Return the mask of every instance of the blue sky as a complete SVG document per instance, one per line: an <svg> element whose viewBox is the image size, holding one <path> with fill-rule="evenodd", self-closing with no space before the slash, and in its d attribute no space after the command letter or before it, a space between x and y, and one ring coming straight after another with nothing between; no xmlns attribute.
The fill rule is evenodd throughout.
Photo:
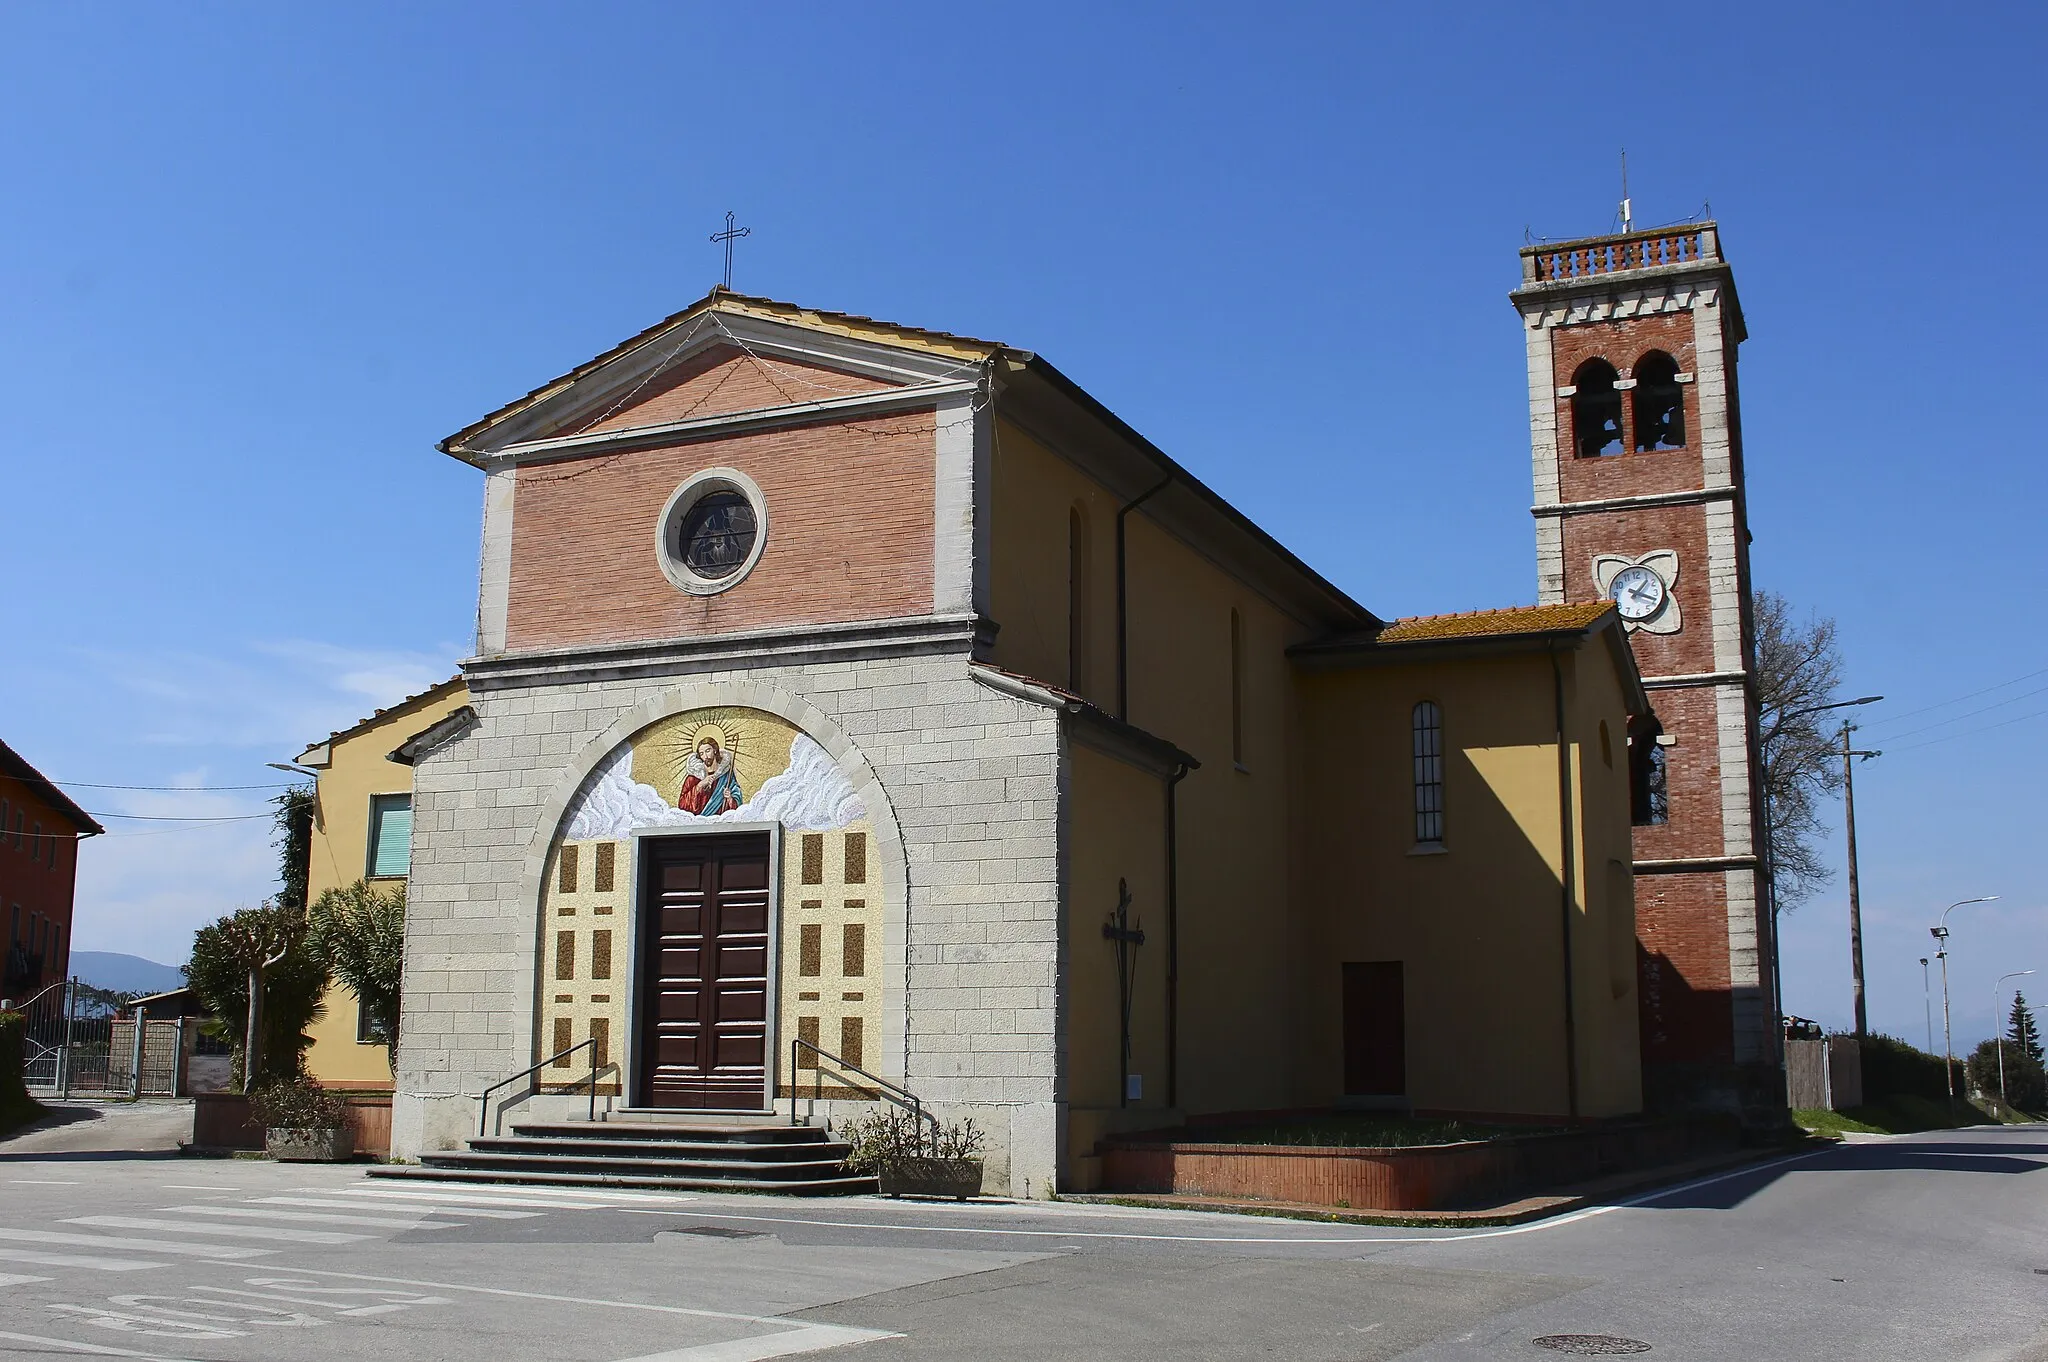
<svg viewBox="0 0 2048 1362"><path fill-rule="evenodd" d="M1923 1040L1918 958L1943 904L1982 893L2003 898L1954 915L1958 1039L1987 1032L1995 975L2048 962L2048 890L2036 860L2048 675L1948 703L2048 667L2040 353L2044 11L2039 6L1905 7L1722 6L1707 12L1603 7L973 7L0 5L0 10L0 397L0 572L10 584L0 714L5 739L60 780L135 785L250 785L307 742L451 671L471 634L480 485L433 441L702 294L721 268L707 237L730 207L748 227L735 283L744 290L999 339L1042 352L1373 609L1393 615L1530 601L1535 588L1520 333L1507 302L1525 229L1556 238L1609 227L1624 143L1639 223L1669 222L1713 205L1752 329L1742 372L1757 580L1840 620L1853 693L1883 692L1863 740L1889 754L1858 773L1873 1022ZM273 864L261 823L123 824L86 850L77 945L181 960L193 926L267 891ZM1839 1025L1849 1018L1845 899L1839 879L1786 925L1790 1009ZM264 793L74 790L93 810L190 816L258 811Z"/></svg>

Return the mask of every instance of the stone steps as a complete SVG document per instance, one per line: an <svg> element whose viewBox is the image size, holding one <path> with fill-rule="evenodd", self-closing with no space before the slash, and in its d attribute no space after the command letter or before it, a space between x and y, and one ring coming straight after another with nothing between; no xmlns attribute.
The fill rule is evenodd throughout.
<svg viewBox="0 0 2048 1362"><path fill-rule="evenodd" d="M847 1173L843 1161L850 1147L816 1128L763 1122L754 1124L677 1122L673 1119L515 1124L512 1135L472 1138L464 1150L422 1154L419 1166L387 1165L370 1169L370 1176L539 1185L743 1191L806 1195L838 1195L875 1191L875 1179Z"/></svg>

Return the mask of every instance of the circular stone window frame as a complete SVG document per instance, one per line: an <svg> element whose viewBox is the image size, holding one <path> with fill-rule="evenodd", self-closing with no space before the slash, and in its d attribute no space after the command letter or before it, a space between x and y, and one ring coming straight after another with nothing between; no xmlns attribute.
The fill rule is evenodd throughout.
<svg viewBox="0 0 2048 1362"><path fill-rule="evenodd" d="M769 522L765 499L758 485L744 473L728 466L703 469L686 480L668 497L655 527L657 557L665 577L680 590L694 596L712 596L734 588L750 574L763 554L769 533ZM685 517L705 497L722 491L742 495L752 507L756 523L754 542L746 559L732 574L716 579L698 574L677 556L676 535Z"/></svg>

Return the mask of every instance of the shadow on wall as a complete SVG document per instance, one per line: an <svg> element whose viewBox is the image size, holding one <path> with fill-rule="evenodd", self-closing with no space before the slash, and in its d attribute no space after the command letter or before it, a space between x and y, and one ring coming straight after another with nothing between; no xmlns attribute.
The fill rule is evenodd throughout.
<svg viewBox="0 0 2048 1362"><path fill-rule="evenodd" d="M1646 1111L1668 1111L1687 1107L1689 1097L1718 1077L1724 1080L1732 1065L1732 994L1727 987L1698 987L1669 956L1637 943L1639 1016ZM1638 880L1638 904L1642 902L1642 880Z"/></svg>

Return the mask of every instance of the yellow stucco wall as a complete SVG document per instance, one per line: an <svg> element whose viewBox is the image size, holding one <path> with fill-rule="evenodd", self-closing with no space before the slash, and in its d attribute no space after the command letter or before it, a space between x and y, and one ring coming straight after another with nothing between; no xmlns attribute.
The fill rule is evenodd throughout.
<svg viewBox="0 0 2048 1362"><path fill-rule="evenodd" d="M1170 1123L1166 1100L1166 975L1168 928L1165 907L1165 791L1162 775L1093 748L1070 726L1066 743L1067 947L1064 975L1069 1186L1093 1186L1094 1170L1090 1162L1096 1142L1103 1134ZM1120 884L1131 894L1127 920L1146 937L1133 951L1130 1072L1139 1079L1139 1096L1123 1101L1117 954L1103 930L1117 906Z"/></svg>
<svg viewBox="0 0 2048 1362"><path fill-rule="evenodd" d="M468 702L467 688L459 684L395 706L327 744L326 765L317 767L316 805L308 880L309 903L327 889L350 884L365 876L368 865L369 821L372 795L410 793L412 768L387 760L389 753ZM358 1005L352 992L336 984L323 999L327 1014L309 1030L314 1042L307 1054L308 1071L320 1082L335 1086L390 1087L392 1077L383 1045L358 1043ZM403 886L403 878L372 880L379 887Z"/></svg>
<svg viewBox="0 0 2048 1362"><path fill-rule="evenodd" d="M1139 511L1127 518L1129 722L1184 749L1202 764L1179 785L1180 1060L1175 1110L1192 1112L1281 1108L1297 1101L1292 974L1293 899L1289 884L1289 791L1295 681L1284 650L1312 632ZM1112 714L1116 709L1115 497L1026 433L1007 423L1000 425L993 464L990 600L999 629L992 660L1007 669L1068 686L1070 511L1079 505L1088 531L1088 669L1072 687ZM1233 744L1231 634L1235 611L1241 646L1242 730ZM1072 939L1074 959L1099 944L1101 911L1091 902ZM1141 990L1136 1008L1164 1027L1163 979L1159 990ZM1146 1069L1146 1096L1166 1100L1163 1071ZM1149 806L1164 811L1155 776ZM1077 787L1076 799L1107 798Z"/></svg>
<svg viewBox="0 0 2048 1362"><path fill-rule="evenodd" d="M1299 882L1314 904L1299 983L1309 1012L1300 1047L1311 1078L1303 1097L1319 1105L1342 1093L1342 962L1401 961L1404 967L1408 1096L1417 1108L1529 1115L1567 1114L1562 810L1553 673L1541 653L1316 672L1303 677L1304 722L1317 736L1302 748ZM1567 718L1573 881L1571 920L1580 1116L1614 1115L1640 1109L1635 1013L1632 903L1625 873L1618 880L1608 864L1617 847L1625 868L1628 794L1622 691L1612 663L1599 644L1561 657ZM1445 833L1441 852L1416 845L1411 797L1411 713L1425 699L1443 711ZM1600 721L1609 723L1611 762L1601 761L1596 734Z"/></svg>

